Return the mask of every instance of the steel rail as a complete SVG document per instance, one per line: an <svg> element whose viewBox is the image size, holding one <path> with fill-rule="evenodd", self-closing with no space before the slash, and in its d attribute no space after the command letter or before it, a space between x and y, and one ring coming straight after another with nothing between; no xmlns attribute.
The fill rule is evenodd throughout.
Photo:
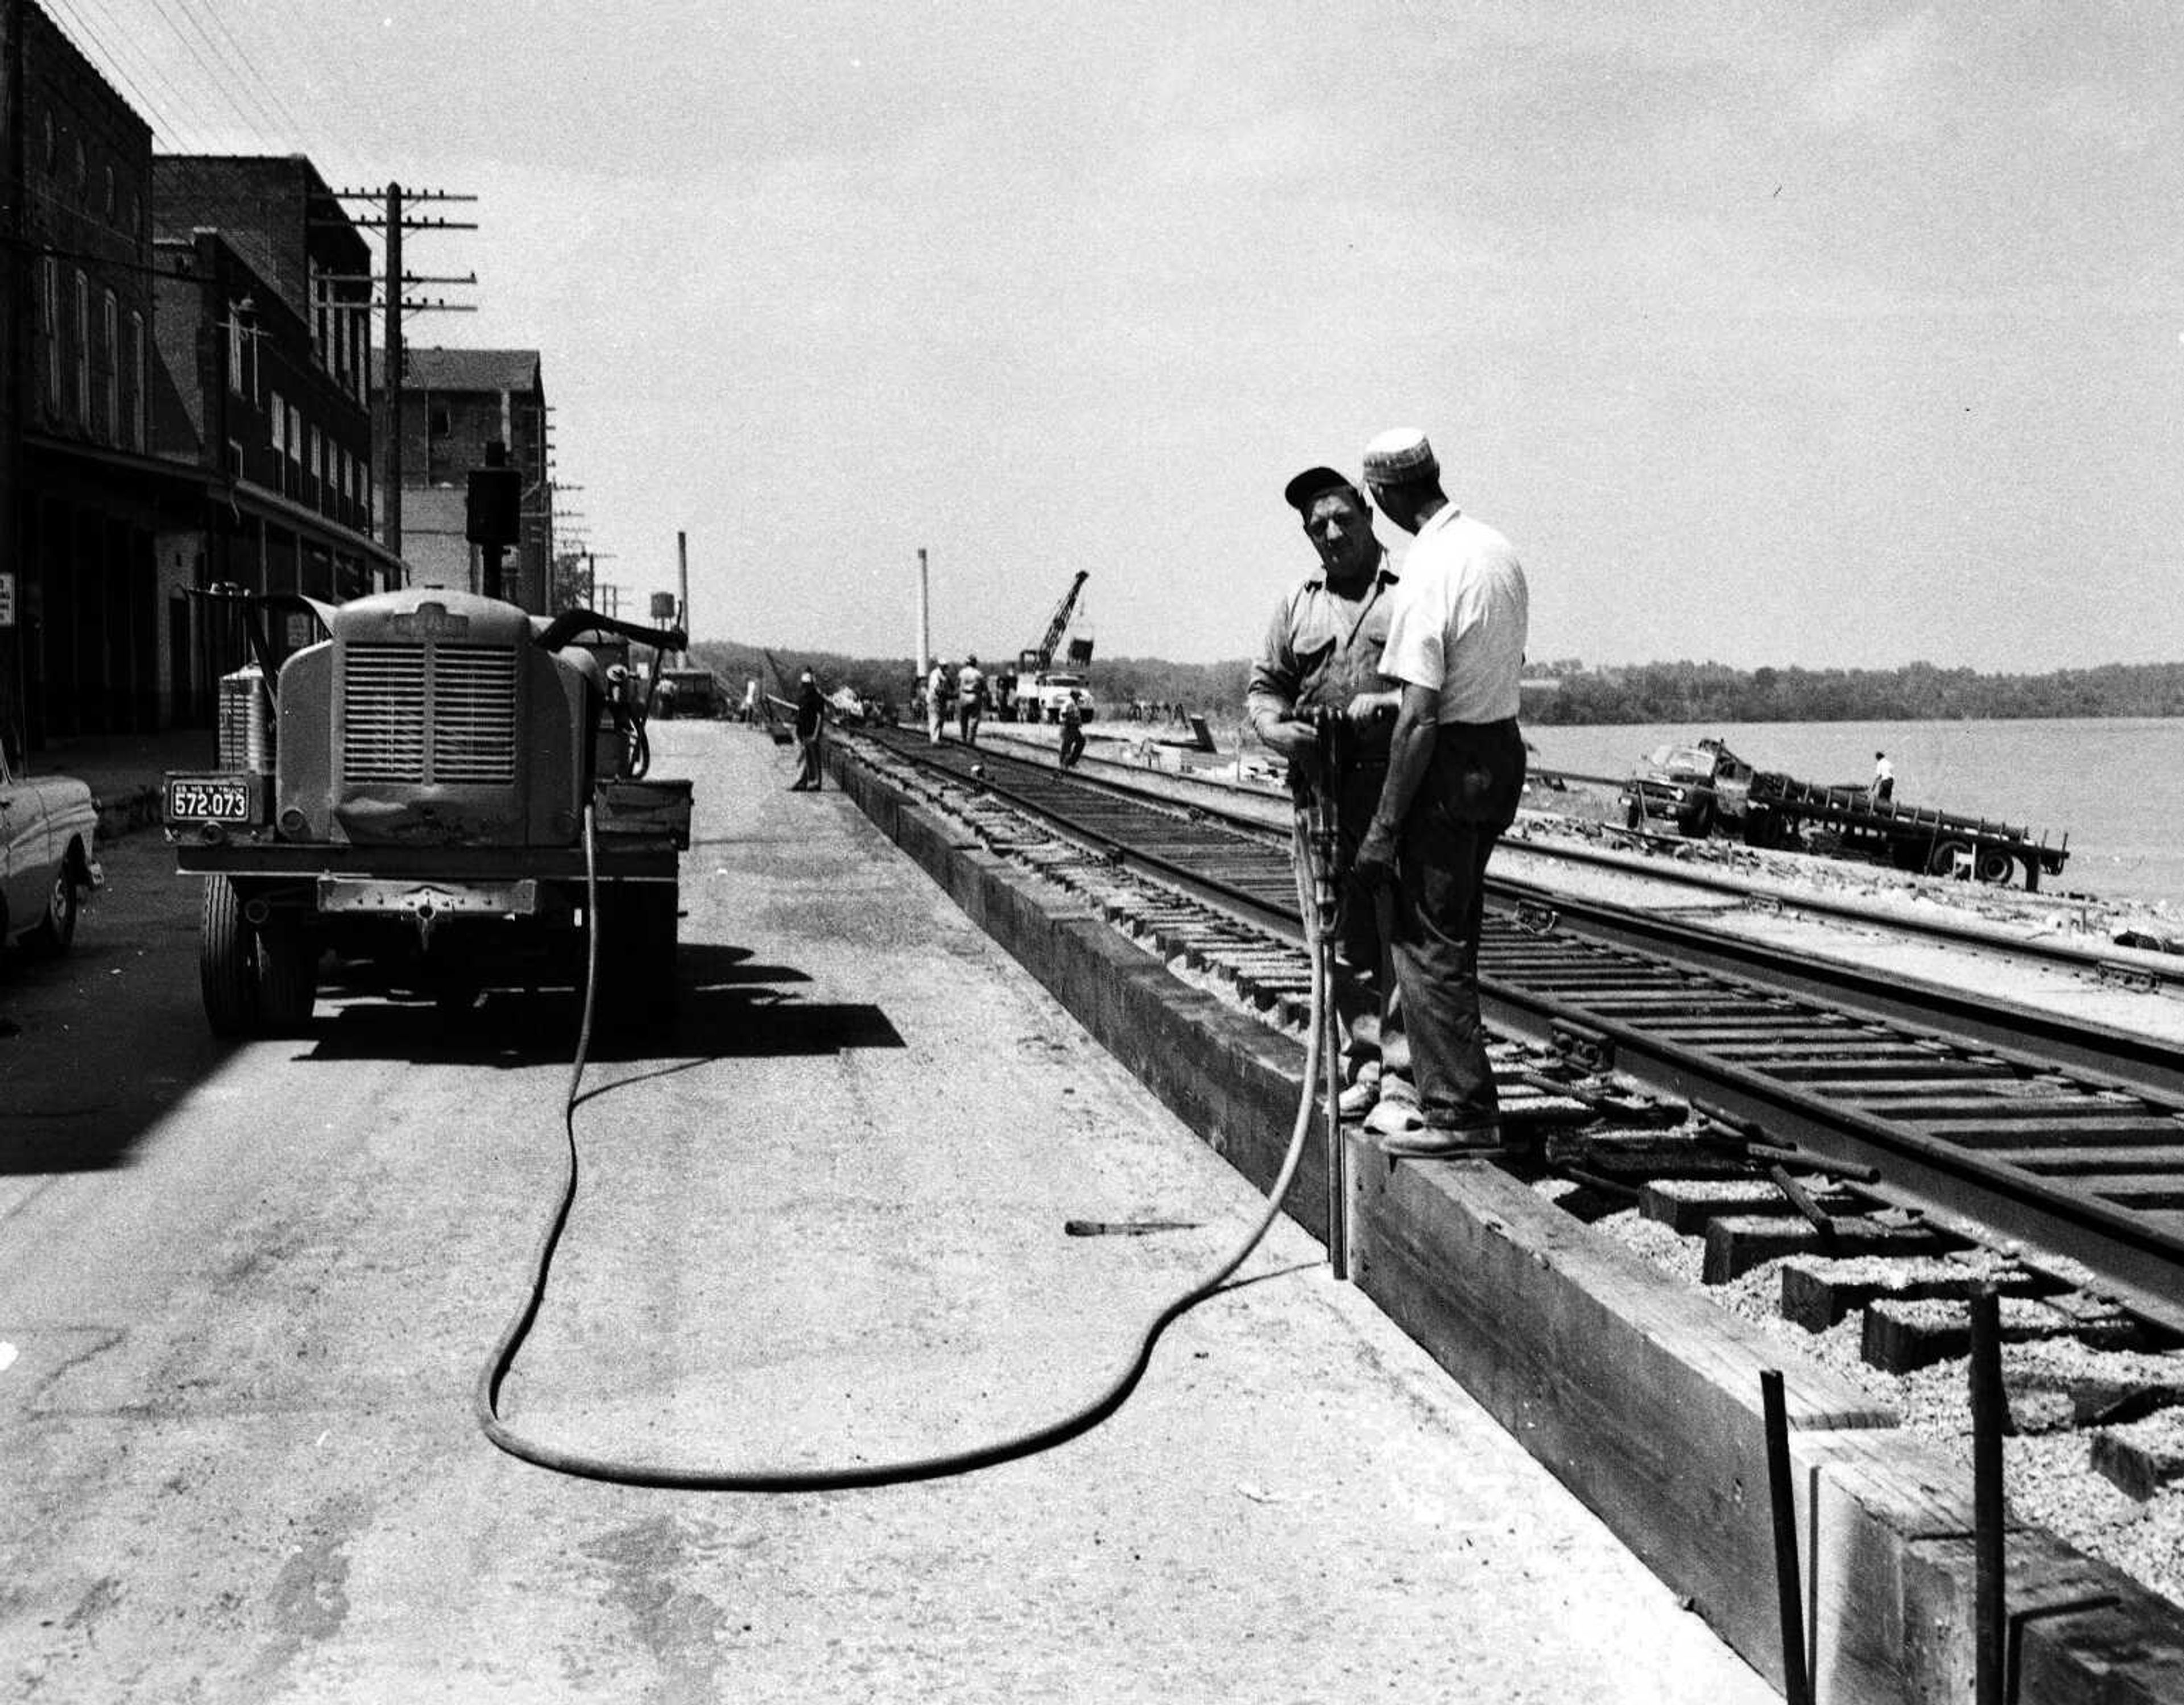
<svg viewBox="0 0 2184 1705"><path fill-rule="evenodd" d="M2184 1046L2098 1021L2075 1018L1999 996L1981 995L1899 972L1884 972L1747 939L1613 902L1574 897L1538 883L1504 877L1489 879L1494 894L1552 908L1586 938L1671 956L1683 963L1765 982L1870 1017L1924 1026L1969 1045L2003 1050L2029 1067L2060 1066L2105 1087L2184 1100Z"/></svg>
<svg viewBox="0 0 2184 1705"><path fill-rule="evenodd" d="M2184 1100L2174 1091L2175 1050L2126 1034L1867 972L1520 884L1526 920L1492 911L1480 951L1481 1003L1489 1021L1530 1040L1583 1050L1635 1080L1757 1123L1828 1162L1880 1170L1887 1197L1970 1218L2083 1263L2127 1307L2174 1329L2184 1329ZM937 767L1050 820L1083 816L1096 797L1098 823L1063 826L1109 855L1225 893L1230 911L1285 933L1298 928L1285 844L1261 825L1243 834L1165 801L1149 802L1111 779L1090 788L1047 766L983 752L894 744L896 756ZM1217 846L1228 872L1212 883L1190 864ZM1129 844L1148 823L1163 841L1157 852ZM1236 866L1257 861L1261 874L1240 883Z"/></svg>

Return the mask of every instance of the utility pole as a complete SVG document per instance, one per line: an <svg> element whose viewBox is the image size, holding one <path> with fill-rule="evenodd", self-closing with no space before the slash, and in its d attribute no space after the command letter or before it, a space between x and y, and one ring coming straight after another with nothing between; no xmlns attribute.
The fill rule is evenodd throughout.
<svg viewBox="0 0 2184 1705"><path fill-rule="evenodd" d="M407 370L402 324L404 311L475 311L474 305L449 304L443 300L410 302L405 293L409 283L437 281L413 277L404 271L403 251L404 233L477 229L474 221L410 218L404 209L418 203L476 202L477 196L432 190L405 192L398 181L389 181L382 190L344 190L334 192L337 199L383 199L383 216L354 219L357 227L383 229L386 255L384 293L384 366L382 431L385 460L382 478L382 543L398 558L403 544L403 463L401 396ZM469 280L447 279L444 282L475 282L474 276Z"/></svg>
<svg viewBox="0 0 2184 1705"><path fill-rule="evenodd" d="M583 554L586 564L584 605L597 614L613 616L616 612L612 610L600 610L597 600L602 589L597 582L596 562L600 560L615 560L616 554L596 552L588 549ZM603 589L613 593L618 588L610 586Z"/></svg>

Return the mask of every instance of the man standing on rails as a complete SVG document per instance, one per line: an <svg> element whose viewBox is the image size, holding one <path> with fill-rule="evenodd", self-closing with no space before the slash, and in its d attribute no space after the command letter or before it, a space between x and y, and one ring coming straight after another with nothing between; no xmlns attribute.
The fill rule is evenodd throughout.
<svg viewBox="0 0 2184 1705"><path fill-rule="evenodd" d="M1262 743L1289 760L1289 781L1295 806L1294 859L1303 908L1312 908L1311 834L1315 791L1328 780L1319 771L1319 735L1309 716L1314 710L1345 718L1340 770L1334 780L1340 864L1349 866L1380 801L1393 716L1401 694L1384 688L1382 660L1397 582L1372 526L1373 510L1349 478L1323 465L1297 474L1283 491L1321 560L1323 572L1300 582L1276 606L1250 677L1246 715ZM1389 956L1392 898L1346 869L1337 889L1334 996L1345 1036L1346 1085L1337 1103L1344 1117L1362 1116L1375 1134L1407 1131L1420 1123L1403 1016Z"/></svg>
<svg viewBox="0 0 2184 1705"><path fill-rule="evenodd" d="M798 779L791 786L791 791L821 790L822 785L821 744L824 723L824 703L811 670L801 672L794 711L794 729L800 749L800 767Z"/></svg>
<svg viewBox="0 0 2184 1705"><path fill-rule="evenodd" d="M967 744L976 744L984 705L985 683L983 672L978 667L975 654L969 654L957 675L957 706L959 738Z"/></svg>
<svg viewBox="0 0 2184 1705"><path fill-rule="evenodd" d="M925 699L929 744L937 744L942 743L944 722L946 713L947 676L941 660L935 657L930 660L930 666L925 685Z"/></svg>
<svg viewBox="0 0 2184 1705"><path fill-rule="evenodd" d="M1479 1004L1477 967L1487 864L1495 842L1514 819L1526 769L1517 711L1529 610L1526 580L1509 540L1447 502L1436 457L1423 432L1405 427L1381 434L1366 448L1363 476L1383 514L1416 538L1406 560L1380 667L1401 689L1383 793L1356 861L1361 878L1396 883L1394 956L1424 1126L1383 1136L1379 1147L1393 1156L1453 1157L1500 1150L1504 1138Z"/></svg>

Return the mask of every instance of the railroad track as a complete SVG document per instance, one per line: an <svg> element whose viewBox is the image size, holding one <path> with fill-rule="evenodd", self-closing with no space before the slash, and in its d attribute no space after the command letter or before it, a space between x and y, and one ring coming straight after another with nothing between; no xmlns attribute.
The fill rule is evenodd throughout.
<svg viewBox="0 0 2184 1705"><path fill-rule="evenodd" d="M1613 1073L1686 1103L1707 1125L1774 1157L1846 1179L1852 1210L1903 1210L1909 1246L1931 1243L1929 1214L2023 1242L2053 1271L2092 1274L2100 1295L2168 1334L2184 1333L2184 1052L2134 1034L1727 939L1672 920L1497 882L1480 950L1482 1003L1490 1024L1595 1074ZM1178 889L1221 917L1212 933L1243 930L1294 945L1302 936L1284 833L1000 753L882 733L870 737L897 759L963 787L976 809L1030 814L1103 863ZM1869 1246L1835 1234L1846 1217L1809 1198L1802 1202L1827 1251Z"/></svg>

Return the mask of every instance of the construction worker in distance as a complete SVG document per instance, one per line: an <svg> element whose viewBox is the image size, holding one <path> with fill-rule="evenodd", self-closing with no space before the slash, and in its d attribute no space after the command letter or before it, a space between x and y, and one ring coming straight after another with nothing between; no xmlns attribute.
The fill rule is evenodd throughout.
<svg viewBox="0 0 2184 1705"><path fill-rule="evenodd" d="M967 744L976 744L983 708L985 690L984 678L974 654L969 654L957 675L957 706L959 737Z"/></svg>
<svg viewBox="0 0 2184 1705"><path fill-rule="evenodd" d="M1060 739L1059 759L1061 768L1067 768L1074 766L1084 750L1085 742L1082 729L1082 710L1078 694L1072 688L1060 706Z"/></svg>
<svg viewBox="0 0 2184 1705"><path fill-rule="evenodd" d="M929 743L936 744L942 743L947 690L947 676L941 660L937 656L931 659L924 692Z"/></svg>

